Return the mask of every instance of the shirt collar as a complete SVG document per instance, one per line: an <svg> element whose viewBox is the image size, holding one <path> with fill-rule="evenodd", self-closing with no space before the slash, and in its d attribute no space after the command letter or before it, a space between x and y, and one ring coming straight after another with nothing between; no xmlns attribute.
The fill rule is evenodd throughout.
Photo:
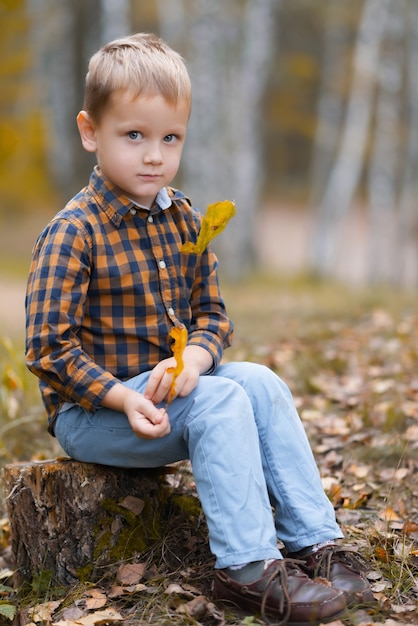
<svg viewBox="0 0 418 626"><path fill-rule="evenodd" d="M161 210L166 210L171 206L172 202L171 198L170 198L167 190L164 186L156 195L155 202ZM145 206L138 203L131 199L132 204L139 208L149 211L149 207L145 207Z"/></svg>
<svg viewBox="0 0 418 626"><path fill-rule="evenodd" d="M103 175L98 166L96 164L90 178L90 189L96 197L97 202L115 225L119 226L123 218L133 206L149 212L149 208L138 204L122 193L119 188ZM171 205L172 201L166 188L164 186L156 195L155 203L159 209L164 210L168 209Z"/></svg>

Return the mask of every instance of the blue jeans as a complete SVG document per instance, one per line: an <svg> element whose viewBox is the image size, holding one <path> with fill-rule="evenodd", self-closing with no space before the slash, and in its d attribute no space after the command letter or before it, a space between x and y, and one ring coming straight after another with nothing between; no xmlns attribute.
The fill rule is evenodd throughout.
<svg viewBox="0 0 418 626"><path fill-rule="evenodd" d="M156 467L190 458L197 490L207 521L211 551L216 557L216 567L223 568L232 565L270 558L282 558L277 546L277 537L282 541L288 551L293 552L318 542L342 537L332 506L324 492L312 452L289 390L282 380L268 368L257 364L244 362L221 365L212 375L201 376L198 386L188 397L175 399L168 408L172 432L163 438L147 440L135 436L125 415L105 408L92 414L77 406L60 413L55 426L55 434L64 451L75 460L105 464L113 466L145 468ZM149 374L144 373L126 382L127 386L143 393Z"/></svg>

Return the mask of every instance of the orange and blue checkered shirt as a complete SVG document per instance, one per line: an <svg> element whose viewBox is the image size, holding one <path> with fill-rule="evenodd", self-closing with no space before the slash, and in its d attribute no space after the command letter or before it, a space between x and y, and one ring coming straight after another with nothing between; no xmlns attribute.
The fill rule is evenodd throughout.
<svg viewBox="0 0 418 626"><path fill-rule="evenodd" d="M188 344L201 346L211 353L215 368L221 360L224 348L230 346L233 330L219 288L216 257L209 246L203 254L183 253L180 249L185 241L197 242L202 217L181 192L170 187L162 189L166 207L162 208L156 201L150 210L137 206L101 175L97 166L91 176L88 186L82 190L50 222L39 236L34 248L26 296L26 355L28 368L40 378L40 388L49 423L49 431L53 433L53 424L64 402L76 403L92 413L99 408L103 397L116 382L125 380L154 367L158 362L171 355L169 333L173 326L183 324L188 330Z"/></svg>

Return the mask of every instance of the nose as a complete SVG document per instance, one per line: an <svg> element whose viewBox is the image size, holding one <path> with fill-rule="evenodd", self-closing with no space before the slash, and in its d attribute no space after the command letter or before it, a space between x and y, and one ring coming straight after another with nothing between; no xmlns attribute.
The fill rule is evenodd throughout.
<svg viewBox="0 0 418 626"><path fill-rule="evenodd" d="M144 163L149 164L155 165L160 164L163 162L162 154L159 144L160 143L154 142L147 145L147 148L144 157Z"/></svg>

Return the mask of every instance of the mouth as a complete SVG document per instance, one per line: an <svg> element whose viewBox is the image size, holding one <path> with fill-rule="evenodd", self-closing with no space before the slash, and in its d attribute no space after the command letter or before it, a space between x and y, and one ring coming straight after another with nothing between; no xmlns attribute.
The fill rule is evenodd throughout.
<svg viewBox="0 0 418 626"><path fill-rule="evenodd" d="M139 177L145 180L152 181L154 181L160 179L161 175L157 174L139 174Z"/></svg>

